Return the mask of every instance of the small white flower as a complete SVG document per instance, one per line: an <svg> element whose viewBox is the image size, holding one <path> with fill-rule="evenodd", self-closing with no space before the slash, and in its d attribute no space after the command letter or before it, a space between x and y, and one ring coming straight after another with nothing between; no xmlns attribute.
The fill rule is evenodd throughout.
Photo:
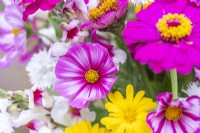
<svg viewBox="0 0 200 133"><path fill-rule="evenodd" d="M200 82L193 82L189 84L187 90L183 90L183 92L185 92L188 96L197 95L195 96L200 96Z"/></svg>
<svg viewBox="0 0 200 133"><path fill-rule="evenodd" d="M14 132L13 128L12 127L11 121L11 117L9 113L7 111L8 106L12 105L11 104L11 102L9 100L5 99L0 99L0 133L10 133Z"/></svg>
<svg viewBox="0 0 200 133"><path fill-rule="evenodd" d="M195 69L195 77L199 79L200 81L200 70L196 68Z"/></svg>
<svg viewBox="0 0 200 133"><path fill-rule="evenodd" d="M127 56L126 52L121 49L117 49L112 52L114 52L114 56L112 57L113 61L115 64L115 65L119 71L120 64L124 64L127 58Z"/></svg>
<svg viewBox="0 0 200 133"><path fill-rule="evenodd" d="M54 85L57 79L56 80L55 71L55 66L58 60L58 58L52 58L49 53L45 50L43 50L36 54L35 53L26 67L26 70L28 73L31 83L34 85L36 84L38 88L49 88Z"/></svg>
<svg viewBox="0 0 200 133"><path fill-rule="evenodd" d="M96 117L96 113L92 111L92 113L88 108L80 109L73 108L69 106L69 102L70 100L60 96L61 97L55 97L55 102L52 109L51 114L52 119L56 122L66 126L70 126L74 124L75 122L83 120L88 121L94 121Z"/></svg>

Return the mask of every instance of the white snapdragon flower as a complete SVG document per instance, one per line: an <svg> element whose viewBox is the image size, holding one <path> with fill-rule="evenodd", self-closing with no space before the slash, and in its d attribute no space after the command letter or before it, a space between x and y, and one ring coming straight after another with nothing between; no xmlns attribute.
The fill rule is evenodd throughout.
<svg viewBox="0 0 200 133"><path fill-rule="evenodd" d="M59 123L66 126L70 126L74 124L75 122L83 120L88 121L94 121L96 117L96 113L92 111L92 112L87 108L81 109L73 108L69 106L69 102L70 100L60 96L59 97L55 97L55 101L51 112L51 116L55 122Z"/></svg>
<svg viewBox="0 0 200 133"><path fill-rule="evenodd" d="M10 133L14 132L13 127L12 129L11 117L9 113L8 114L7 109L11 104L11 102L9 100L5 99L0 99L0 133Z"/></svg>

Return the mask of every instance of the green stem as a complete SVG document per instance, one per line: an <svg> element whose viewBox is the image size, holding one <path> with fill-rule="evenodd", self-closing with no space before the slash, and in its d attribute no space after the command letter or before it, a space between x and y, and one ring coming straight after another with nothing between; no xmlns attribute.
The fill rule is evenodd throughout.
<svg viewBox="0 0 200 133"><path fill-rule="evenodd" d="M170 71L171 81L172 89L173 99L177 99L178 97L178 84L177 73L176 69L174 69Z"/></svg>
<svg viewBox="0 0 200 133"><path fill-rule="evenodd" d="M155 98L155 92L154 94L155 91L152 87L152 85L149 80L147 73L144 66L139 64L140 63L136 62L137 67L140 73L142 79L144 83L145 87L146 88L149 95L153 98Z"/></svg>

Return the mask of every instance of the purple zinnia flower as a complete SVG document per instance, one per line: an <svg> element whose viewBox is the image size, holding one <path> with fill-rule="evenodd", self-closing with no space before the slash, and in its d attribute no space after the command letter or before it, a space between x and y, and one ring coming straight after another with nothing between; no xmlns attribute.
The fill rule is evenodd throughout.
<svg viewBox="0 0 200 133"><path fill-rule="evenodd" d="M124 29L123 34L126 43L133 58L138 61L142 64L148 64L151 69L156 73L160 73L165 70L169 70L176 69L178 73L185 74L190 73L194 66L200 69L200 62L198 58L200 57L200 27L200 10L194 7L195 6L188 5L187 0L176 0L172 2L162 3L158 0L151 4L148 8L141 11L136 15L137 20L129 21Z"/></svg>
<svg viewBox="0 0 200 133"><path fill-rule="evenodd" d="M87 43L85 44L78 44L69 49L66 55L60 58L56 66L56 75L59 80L56 84L55 87L58 92L63 96L67 98L72 98L69 104L73 107L80 108L87 107L90 101L98 99L103 98L109 93L112 86L116 80L117 78L116 76L112 76L110 75L118 72L118 71L107 50L107 49L102 46L98 44Z"/></svg>
<svg viewBox="0 0 200 133"><path fill-rule="evenodd" d="M184 101L185 100L176 100L172 101L173 94L166 92L165 93L159 94L157 97L158 105L156 111L151 113L147 116L147 122L150 126L152 129L154 133L197 133L197 131L200 126L200 98L197 96L192 96L188 98Z"/></svg>
<svg viewBox="0 0 200 133"><path fill-rule="evenodd" d="M107 26L112 24L117 20L121 18L126 12L128 8L128 0L102 0L96 8L90 10L90 18L91 22L86 23L82 25L82 28L93 28L97 29L102 28L108 27Z"/></svg>
<svg viewBox="0 0 200 133"><path fill-rule="evenodd" d="M0 67L5 67L11 64L16 57L20 54L24 54L26 47L26 31L24 27L24 23L22 20L22 8L17 5L18 4L13 3L7 6L6 7L4 12L0 12L0 52L1 52L5 55L1 58L0 59Z"/></svg>

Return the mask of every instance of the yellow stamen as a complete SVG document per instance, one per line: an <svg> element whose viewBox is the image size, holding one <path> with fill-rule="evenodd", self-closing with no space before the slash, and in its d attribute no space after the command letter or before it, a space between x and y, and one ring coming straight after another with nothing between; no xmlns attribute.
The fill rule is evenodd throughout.
<svg viewBox="0 0 200 133"><path fill-rule="evenodd" d="M180 118L182 114L182 110L181 107L174 106L170 106L166 108L168 109L165 110L165 117L167 120L176 121L180 119L178 118Z"/></svg>
<svg viewBox="0 0 200 133"><path fill-rule="evenodd" d="M175 42L177 42L190 34L192 30L192 23L184 14L180 14L174 13L176 14L167 13L169 14L165 15L160 19L158 21L156 25L157 28L160 33L160 34L163 38L164 41Z"/></svg>
<svg viewBox="0 0 200 133"><path fill-rule="evenodd" d="M13 28L12 32L16 37L21 31L21 30L17 28Z"/></svg>
<svg viewBox="0 0 200 133"><path fill-rule="evenodd" d="M97 71L90 69L92 70L88 70L85 74L85 77L86 81L90 83L94 83L98 81L99 77L99 75Z"/></svg>
<svg viewBox="0 0 200 133"><path fill-rule="evenodd" d="M134 121L135 121L136 118L135 117L136 115L134 111L127 111L126 113L125 111L124 117L126 121L126 122L131 123Z"/></svg>
<svg viewBox="0 0 200 133"><path fill-rule="evenodd" d="M93 22L96 22L100 19L107 13L111 11L117 11L118 9L118 0L101 0L100 3L100 5L96 8L90 10L90 16Z"/></svg>

